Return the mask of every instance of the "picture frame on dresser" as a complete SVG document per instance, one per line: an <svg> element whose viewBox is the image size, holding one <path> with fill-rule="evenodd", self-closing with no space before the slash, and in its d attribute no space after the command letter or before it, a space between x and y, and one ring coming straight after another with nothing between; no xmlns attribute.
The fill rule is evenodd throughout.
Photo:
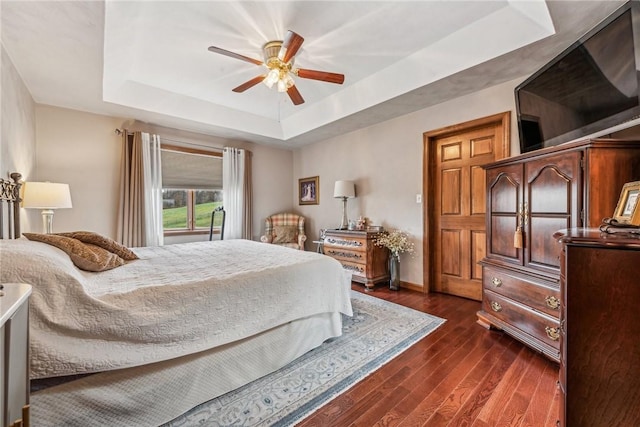
<svg viewBox="0 0 640 427"><path fill-rule="evenodd" d="M298 187L299 193L299 205L315 205L319 204L319 176L313 176L315 177L300 178Z"/></svg>
<svg viewBox="0 0 640 427"><path fill-rule="evenodd" d="M621 224L632 225L640 225L640 181L635 181L624 184L614 214L613 219Z"/></svg>

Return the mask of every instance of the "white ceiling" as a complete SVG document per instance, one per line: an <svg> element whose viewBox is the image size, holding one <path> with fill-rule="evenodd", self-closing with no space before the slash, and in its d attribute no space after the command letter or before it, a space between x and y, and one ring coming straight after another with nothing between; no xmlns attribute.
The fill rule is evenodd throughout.
<svg viewBox="0 0 640 427"><path fill-rule="evenodd" d="M294 147L331 137L433 105L511 79L530 74L620 6L620 1L473 0L469 1L148 1L1 1L2 43L36 102L137 120L164 126L285 147ZM286 95L260 84L238 95L230 90L264 71L257 65L207 51L211 44L262 61L262 44L282 38L288 29L306 38L295 60L298 67L345 74L345 84L339 85L297 78L296 84L306 102L295 107Z"/></svg>

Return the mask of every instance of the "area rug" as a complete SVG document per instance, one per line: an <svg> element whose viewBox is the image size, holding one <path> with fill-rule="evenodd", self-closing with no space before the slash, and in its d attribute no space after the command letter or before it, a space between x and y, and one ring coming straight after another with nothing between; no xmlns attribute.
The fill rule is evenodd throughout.
<svg viewBox="0 0 640 427"><path fill-rule="evenodd" d="M353 317L343 316L343 336L328 341L281 369L238 389L200 405L169 423L165 427L217 426L291 426L300 421L323 405L361 380L443 324L446 320L364 294L352 291Z"/></svg>

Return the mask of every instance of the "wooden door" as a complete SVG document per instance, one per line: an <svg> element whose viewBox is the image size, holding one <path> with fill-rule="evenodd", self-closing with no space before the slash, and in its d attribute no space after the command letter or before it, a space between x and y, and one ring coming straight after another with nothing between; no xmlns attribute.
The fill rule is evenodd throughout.
<svg viewBox="0 0 640 427"><path fill-rule="evenodd" d="M428 225L428 236L425 240L425 264L428 289L477 300L482 300L482 270L478 262L484 258L486 249L486 227L485 223L486 203L486 186L483 165L505 157L509 151L509 112L430 133L425 135L425 150L428 154L428 199L425 205L425 220Z"/></svg>

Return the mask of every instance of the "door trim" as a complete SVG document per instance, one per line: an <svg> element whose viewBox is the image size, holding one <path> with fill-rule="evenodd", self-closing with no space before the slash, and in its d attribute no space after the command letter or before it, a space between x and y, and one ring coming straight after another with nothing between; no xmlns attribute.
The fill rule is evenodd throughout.
<svg viewBox="0 0 640 427"><path fill-rule="evenodd" d="M433 240L433 218L430 214L435 207L434 198L435 191L432 186L435 181L433 168L429 167L434 161L435 150L434 145L437 139L446 136L451 136L461 133L465 133L479 127L484 127L495 124L502 128L502 140L496 147L496 161L510 156L511 136L511 110L501 113L429 131L423 133L423 195L423 247L423 292L427 293L431 291L433 279L433 272L430 267L436 255L431 253L430 249L435 247Z"/></svg>

